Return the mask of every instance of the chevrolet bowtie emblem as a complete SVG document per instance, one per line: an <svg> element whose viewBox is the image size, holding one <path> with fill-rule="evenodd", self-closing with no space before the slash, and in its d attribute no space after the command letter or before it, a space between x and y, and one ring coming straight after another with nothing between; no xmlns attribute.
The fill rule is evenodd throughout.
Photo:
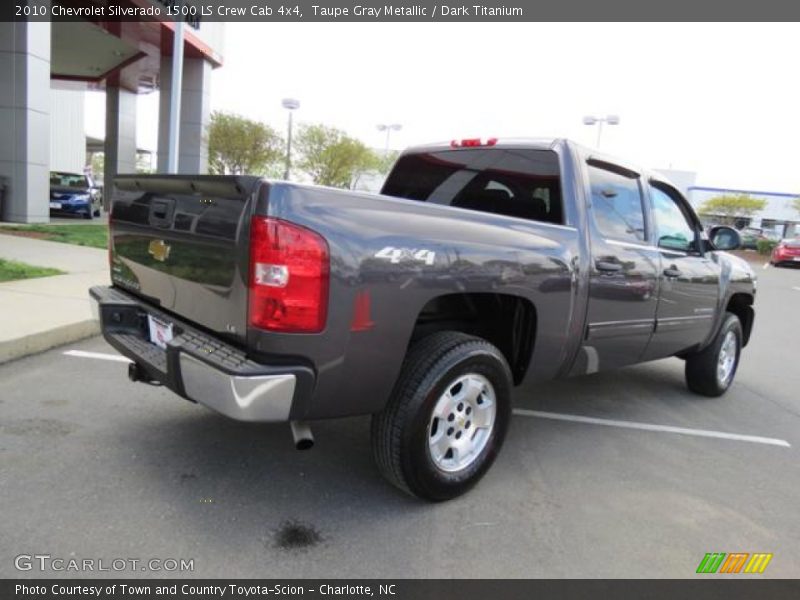
<svg viewBox="0 0 800 600"><path fill-rule="evenodd" d="M165 262L168 258L170 253L171 247L162 240L153 240L149 243L148 252L156 261Z"/></svg>

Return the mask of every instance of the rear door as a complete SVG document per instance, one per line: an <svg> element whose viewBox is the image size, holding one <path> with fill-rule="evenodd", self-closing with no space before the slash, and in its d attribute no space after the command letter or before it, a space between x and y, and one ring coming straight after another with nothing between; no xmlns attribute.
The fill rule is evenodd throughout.
<svg viewBox="0 0 800 600"><path fill-rule="evenodd" d="M590 160L587 165L591 195L589 213L592 253L586 335L583 348L586 356L585 368L586 372L610 369L638 362L646 348L655 325L659 260L657 251L650 245L642 182L638 173L609 163Z"/></svg>
<svg viewBox="0 0 800 600"><path fill-rule="evenodd" d="M711 332L719 297L720 268L712 253L700 252L700 225L686 201L679 192L667 184L659 181L650 181L647 186L652 211L655 234L654 239L658 249L660 262L660 294L654 334L646 353L646 360L669 356L703 342Z"/></svg>

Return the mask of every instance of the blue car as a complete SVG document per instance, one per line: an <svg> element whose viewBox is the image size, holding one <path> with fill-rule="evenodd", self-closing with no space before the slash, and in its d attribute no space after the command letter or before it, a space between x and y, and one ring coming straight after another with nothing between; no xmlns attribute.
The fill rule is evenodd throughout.
<svg viewBox="0 0 800 600"><path fill-rule="evenodd" d="M89 175L55 171L50 173L50 215L68 215L81 216L86 219L100 216L100 212L102 200L99 189Z"/></svg>

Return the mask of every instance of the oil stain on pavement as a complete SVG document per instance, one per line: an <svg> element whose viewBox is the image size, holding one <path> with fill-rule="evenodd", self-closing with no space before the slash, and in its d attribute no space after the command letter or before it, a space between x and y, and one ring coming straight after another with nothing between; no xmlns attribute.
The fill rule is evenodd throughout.
<svg viewBox="0 0 800 600"><path fill-rule="evenodd" d="M274 545L278 548L289 551L307 549L315 546L322 541L322 536L313 526L294 520L288 520L283 522L275 534L274 539Z"/></svg>

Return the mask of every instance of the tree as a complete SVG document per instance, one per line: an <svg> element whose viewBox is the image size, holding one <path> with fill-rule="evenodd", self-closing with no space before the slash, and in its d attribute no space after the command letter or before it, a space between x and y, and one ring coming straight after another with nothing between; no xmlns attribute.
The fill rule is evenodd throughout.
<svg viewBox="0 0 800 600"><path fill-rule="evenodd" d="M152 166L152 160L153 156L148 152L137 152L136 163L136 173L147 174L155 172Z"/></svg>
<svg viewBox="0 0 800 600"><path fill-rule="evenodd" d="M713 197L704 202L699 208L698 213L705 215L718 215L729 218L740 217L749 217L761 210L766 206L766 200L751 197L746 194L727 194Z"/></svg>
<svg viewBox="0 0 800 600"><path fill-rule="evenodd" d="M90 164L92 172L92 175L96 181L102 182L104 177L104 152L94 152L91 156Z"/></svg>
<svg viewBox="0 0 800 600"><path fill-rule="evenodd" d="M238 115L215 111L211 116L208 132L209 170L211 174L236 174L275 175L284 156L284 141L276 131L267 125Z"/></svg>
<svg viewBox="0 0 800 600"><path fill-rule="evenodd" d="M320 124L300 126L297 136L296 146L299 156L297 166L312 178L316 184L347 188L359 174L377 168L379 160L376 154L361 142L348 136L341 130Z"/></svg>
<svg viewBox="0 0 800 600"><path fill-rule="evenodd" d="M387 175L399 156L399 152L393 150L385 153L378 157L375 168L381 175Z"/></svg>

